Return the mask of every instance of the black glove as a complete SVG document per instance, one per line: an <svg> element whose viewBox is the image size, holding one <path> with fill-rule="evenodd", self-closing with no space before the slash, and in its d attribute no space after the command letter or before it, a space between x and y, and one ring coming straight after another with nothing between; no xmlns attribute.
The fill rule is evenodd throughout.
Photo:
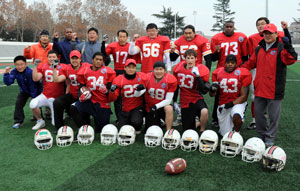
<svg viewBox="0 0 300 191"><path fill-rule="evenodd" d="M224 107L226 109L228 109L234 106L233 102L228 102L230 103L226 103Z"/></svg>
<svg viewBox="0 0 300 191"><path fill-rule="evenodd" d="M113 84L111 87L110 91L113 93L118 87L116 84Z"/></svg>
<svg viewBox="0 0 300 191"><path fill-rule="evenodd" d="M156 105L154 105L154 106L150 108L150 112L153 113L155 113L157 109Z"/></svg>
<svg viewBox="0 0 300 191"><path fill-rule="evenodd" d="M212 83L212 85L210 86L210 90L213 94L216 90L217 92L218 87L219 87L218 83Z"/></svg>
<svg viewBox="0 0 300 191"><path fill-rule="evenodd" d="M53 65L52 63L51 68L55 69L59 63L59 60L53 60Z"/></svg>
<svg viewBox="0 0 300 191"><path fill-rule="evenodd" d="M145 89L144 85L143 84L139 84L136 88L136 91L140 91Z"/></svg>
<svg viewBox="0 0 300 191"><path fill-rule="evenodd" d="M289 47L290 49L291 45L289 39L290 38L283 36L285 37L281 37L281 39L284 45L284 48L288 49Z"/></svg>
<svg viewBox="0 0 300 191"><path fill-rule="evenodd" d="M37 67L37 65L41 62L40 59L35 59L34 64L35 67Z"/></svg>

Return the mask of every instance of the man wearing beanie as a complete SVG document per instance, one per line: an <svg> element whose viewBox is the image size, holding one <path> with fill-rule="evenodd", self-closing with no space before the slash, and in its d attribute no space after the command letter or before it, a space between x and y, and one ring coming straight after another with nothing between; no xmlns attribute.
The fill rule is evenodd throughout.
<svg viewBox="0 0 300 191"><path fill-rule="evenodd" d="M145 88L139 88L135 90L135 94L146 89L145 98L146 104L145 106L147 114L146 115L146 129L153 125L162 126L161 119L165 122L167 130L172 129L173 115L173 107L170 105L174 95L174 93L177 87L177 80L173 75L166 72L166 68L164 63L160 61L156 61L153 66L153 72L147 74L144 82Z"/></svg>
<svg viewBox="0 0 300 191"><path fill-rule="evenodd" d="M276 135L279 123L281 106L282 99L284 98L284 94L286 78L286 66L293 64L297 61L298 56L287 37L281 37L282 43L279 42L277 28L274 24L270 23L270 24L265 25L263 32L264 39L259 42L259 46L255 49L255 53L252 54L248 62L241 66L250 70L256 67L256 76L254 81L255 93L254 104L255 102L255 118L258 135L265 143L267 147L274 145ZM270 122L269 124L264 114L265 110L268 111Z"/></svg>
<svg viewBox="0 0 300 191"><path fill-rule="evenodd" d="M33 59L33 62L37 59L44 63L48 63L48 53L51 49L52 51L52 46L49 42L49 33L47 30L43 29L40 33L40 38L38 43L34 45L30 46L26 46L24 49L24 53L23 54L26 59Z"/></svg>
<svg viewBox="0 0 300 191"><path fill-rule="evenodd" d="M233 131L239 132L244 120L244 113L246 109L249 90L249 85L251 84L252 78L251 72L244 68L237 68L237 59L235 55L229 54L226 58L225 63L225 67L217 68L212 74L212 80L213 84L210 88L210 95L215 96L218 89L219 89L219 104L217 110L217 115L219 123L219 133L223 136L228 132Z"/></svg>

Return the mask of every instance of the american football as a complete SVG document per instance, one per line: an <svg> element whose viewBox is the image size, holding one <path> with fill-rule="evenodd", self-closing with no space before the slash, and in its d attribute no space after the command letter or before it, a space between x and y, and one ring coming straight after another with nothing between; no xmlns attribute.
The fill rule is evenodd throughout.
<svg viewBox="0 0 300 191"><path fill-rule="evenodd" d="M186 166L186 161L184 159L180 158L175 158L171 160L166 164L165 169L165 171L169 174L175 175L176 174L182 173L185 170Z"/></svg>
<svg viewBox="0 0 300 191"><path fill-rule="evenodd" d="M87 91L90 91L90 88L85 86L83 86L83 88L82 86L80 90L81 92L82 93L83 93Z"/></svg>

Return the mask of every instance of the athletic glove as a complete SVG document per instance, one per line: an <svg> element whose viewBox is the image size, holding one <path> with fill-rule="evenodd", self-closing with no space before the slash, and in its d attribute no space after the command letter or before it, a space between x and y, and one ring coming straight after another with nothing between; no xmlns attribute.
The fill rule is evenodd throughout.
<svg viewBox="0 0 300 191"><path fill-rule="evenodd" d="M144 85L143 84L139 84L136 88L136 91L140 91L145 89Z"/></svg>
<svg viewBox="0 0 300 191"><path fill-rule="evenodd" d="M35 59L34 64L35 67L37 67L37 65L41 62L40 59Z"/></svg>
<svg viewBox="0 0 300 191"><path fill-rule="evenodd" d="M213 93L217 91L218 87L219 87L218 82L213 82L211 86L210 87L210 91Z"/></svg>
<svg viewBox="0 0 300 191"><path fill-rule="evenodd" d="M154 106L150 108L150 112L153 113L155 113L157 109L156 105L154 105Z"/></svg>
<svg viewBox="0 0 300 191"><path fill-rule="evenodd" d="M102 40L105 42L108 40L109 36L108 34L104 34Z"/></svg>
<svg viewBox="0 0 300 191"><path fill-rule="evenodd" d="M200 73L199 72L198 67L194 66L192 69L192 73L197 77L200 77Z"/></svg>
<svg viewBox="0 0 300 191"><path fill-rule="evenodd" d="M114 91L119 87L115 84L114 83L111 87L110 91L113 93L114 93Z"/></svg>
<svg viewBox="0 0 300 191"><path fill-rule="evenodd" d="M50 67L54 69L56 68L59 63L59 60L53 60L53 62L51 66Z"/></svg>
<svg viewBox="0 0 300 191"><path fill-rule="evenodd" d="M228 109L234 106L233 102L228 102L230 103L226 103L224 107L226 109Z"/></svg>
<svg viewBox="0 0 300 191"><path fill-rule="evenodd" d="M107 88L104 84L100 84L100 85L99 89L101 93L106 94L108 92Z"/></svg>
<svg viewBox="0 0 300 191"><path fill-rule="evenodd" d="M83 102L91 98L91 96L92 96L90 91L84 91L86 92L82 93L79 99L80 102Z"/></svg>
<svg viewBox="0 0 300 191"><path fill-rule="evenodd" d="M174 109L177 115L179 115L181 112L181 110L177 102L174 102L173 105L174 105Z"/></svg>

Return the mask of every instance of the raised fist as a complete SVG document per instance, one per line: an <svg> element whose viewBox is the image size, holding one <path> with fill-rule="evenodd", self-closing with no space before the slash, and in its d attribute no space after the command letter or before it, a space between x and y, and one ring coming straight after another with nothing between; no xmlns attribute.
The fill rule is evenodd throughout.
<svg viewBox="0 0 300 191"><path fill-rule="evenodd" d="M5 72L6 74L11 73L9 72L13 69L12 68L8 66L8 67L5 68Z"/></svg>
<svg viewBox="0 0 300 191"><path fill-rule="evenodd" d="M59 38L59 32L55 32L53 36L53 38Z"/></svg>

